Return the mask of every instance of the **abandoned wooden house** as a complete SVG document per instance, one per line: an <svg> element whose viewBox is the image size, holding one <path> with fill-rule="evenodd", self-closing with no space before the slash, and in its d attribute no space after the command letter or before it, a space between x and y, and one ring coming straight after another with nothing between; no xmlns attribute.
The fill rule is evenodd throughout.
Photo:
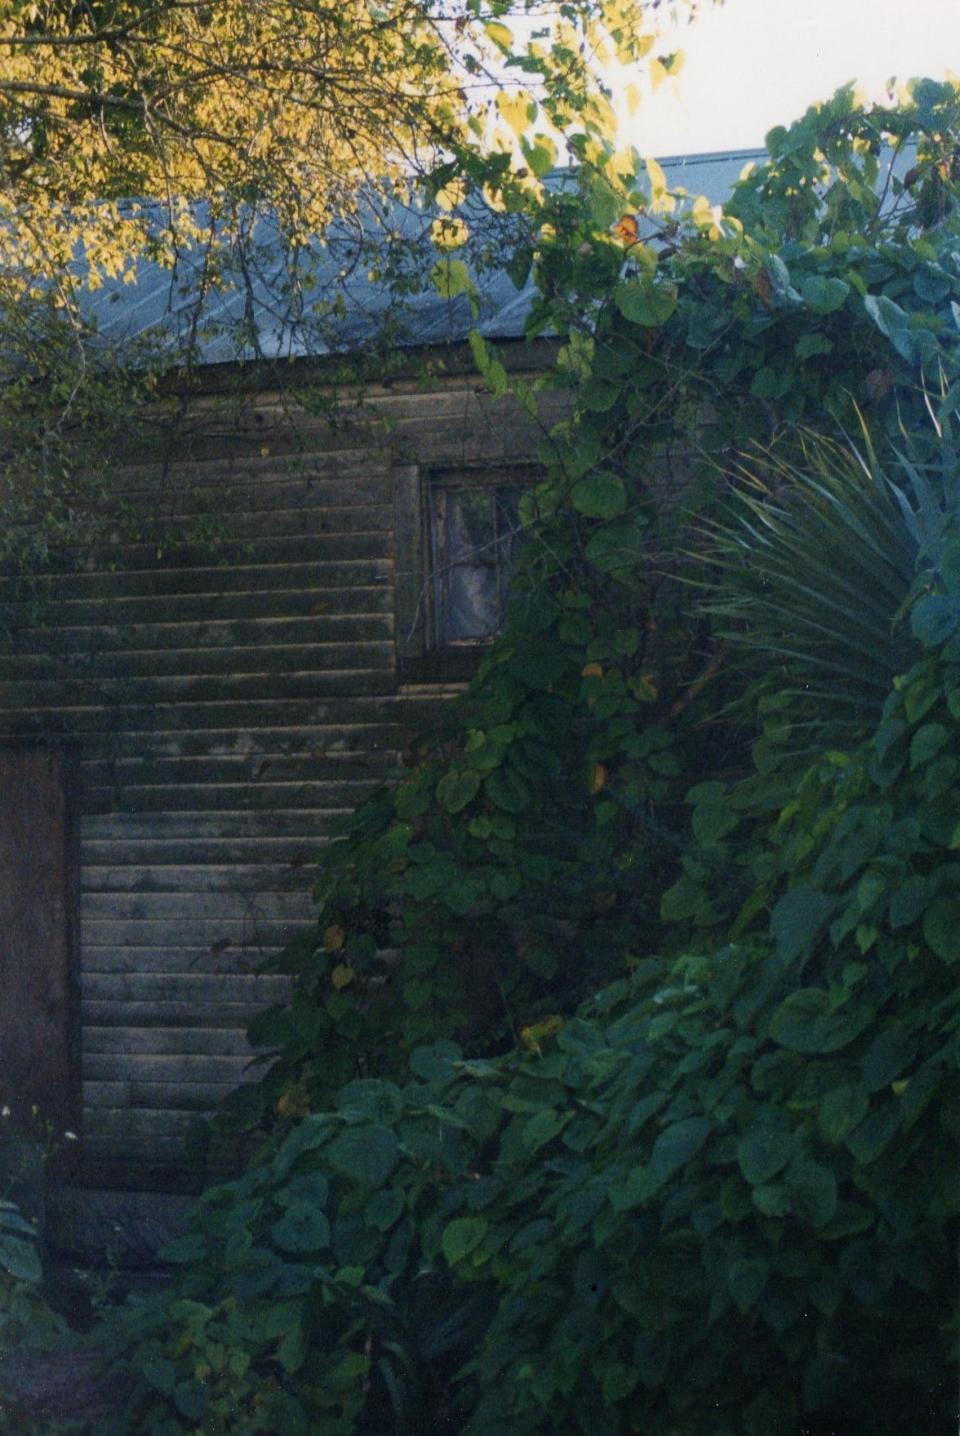
<svg viewBox="0 0 960 1436"><path fill-rule="evenodd" d="M542 370L550 341L528 344L521 337L529 298L500 273L485 280L479 320L464 300L425 296L414 310L405 363L389 381L366 384L361 409L341 393L337 405L301 402L306 391L323 401L326 369L300 333L278 321L263 295L227 295L257 328L245 366L227 362L213 323L191 409L171 448L134 434L116 492L148 517L135 539L101 547L95 563L41 578L42 612L0 638L0 1105L36 1107L54 1129L78 1134L79 1181L87 1187L171 1191L184 1184L183 1138L190 1124L244 1078L251 1059L244 1028L255 1011L281 996L282 979L257 973L261 960L313 919L310 864L335 822L391 770L406 731L429 724L497 627L508 573L516 492L536 473L538 440L562 396L547 397L540 421L488 396L472 365L465 335L476 324L517 370ZM100 331L158 323L170 280L147 266L134 288L96 298ZM721 199L750 156L740 153L666 164L671 183ZM276 359L301 401L292 405L276 385ZM214 539L197 534L195 520L210 513L217 523Z"/></svg>

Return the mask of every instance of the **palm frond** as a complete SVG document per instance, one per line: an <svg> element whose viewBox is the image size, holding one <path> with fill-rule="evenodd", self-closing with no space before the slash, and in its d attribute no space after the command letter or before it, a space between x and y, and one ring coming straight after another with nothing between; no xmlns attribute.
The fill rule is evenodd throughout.
<svg viewBox="0 0 960 1436"><path fill-rule="evenodd" d="M727 509L702 530L701 609L711 616L721 636L731 641L748 678L789 700L792 732L809 735L811 748L855 741L873 728L894 677L913 662L916 646L902 615L920 567L936 567L948 523L960 500L960 477L952 460L943 470L918 466L907 453L898 454L898 482L885 475L866 432L863 450L815 435L803 435L799 458L787 460L765 451L734 471Z"/></svg>

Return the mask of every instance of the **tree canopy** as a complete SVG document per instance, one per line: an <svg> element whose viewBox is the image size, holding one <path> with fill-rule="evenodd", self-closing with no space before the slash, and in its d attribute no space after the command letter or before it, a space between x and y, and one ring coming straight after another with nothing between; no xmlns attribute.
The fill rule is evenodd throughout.
<svg viewBox="0 0 960 1436"><path fill-rule="evenodd" d="M603 98L592 68L597 52L611 45L624 62L648 53L654 41L645 6L637 0L567 0L557 9L535 0L106 0L102 3L7 0L0 8L0 274L7 288L26 284L33 273L60 278L82 244L89 279L129 270L149 231L153 247L167 256L198 231L190 206L205 200L230 234L239 206L267 208L293 242L306 243L356 204L363 185L384 182L400 190L466 149L512 148L496 118L522 116L524 129L534 133L538 99L549 128L587 125Z"/></svg>

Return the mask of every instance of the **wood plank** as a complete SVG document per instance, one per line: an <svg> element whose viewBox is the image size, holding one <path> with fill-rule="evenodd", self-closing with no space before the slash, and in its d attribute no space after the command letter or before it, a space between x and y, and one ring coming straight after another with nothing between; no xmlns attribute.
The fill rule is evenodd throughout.
<svg viewBox="0 0 960 1436"><path fill-rule="evenodd" d="M76 650L68 653L0 654L0 680L49 681L61 687L74 681L84 684L127 683L146 678L156 679L214 675L232 677L244 674L290 676L333 670L339 673L376 669L392 670L395 646L389 637L375 640L350 640L287 645L265 643L252 647L219 647L205 646L149 650L140 647Z"/></svg>
<svg viewBox="0 0 960 1436"><path fill-rule="evenodd" d="M128 1081L124 1082L89 1082L84 1084L83 1097L85 1107L129 1110L146 1109L210 1113L234 1090L237 1084L229 1082L151 1082Z"/></svg>
<svg viewBox="0 0 960 1436"><path fill-rule="evenodd" d="M177 893L83 893L81 897L81 915L85 936L90 933L89 924L99 921L192 921L207 920L228 922L271 923L308 920L314 911L309 892L272 892L259 890L252 893L223 891L213 893L193 891Z"/></svg>
<svg viewBox="0 0 960 1436"><path fill-rule="evenodd" d="M83 942L104 947L136 946L149 947L161 945L219 948L221 944L259 950L265 953L283 946L294 933L311 924L305 920L289 919L274 921L259 918L255 912L243 919L157 920L153 921L92 919L84 923Z"/></svg>
<svg viewBox="0 0 960 1436"><path fill-rule="evenodd" d="M211 1001L204 1004L202 1020L198 1020L197 1006L189 1002L163 1001L156 1000L148 1003L114 1003L85 1000L81 1005L82 1023L102 1029L111 1027L126 1028L135 1025L147 1026L151 1021L162 1022L169 1028L200 1029L208 1033L221 1029L233 1029L239 1025L246 1027L257 1013L275 1004L265 1001L254 1003L219 1003Z"/></svg>
<svg viewBox="0 0 960 1436"><path fill-rule="evenodd" d="M306 845L320 836L329 836L338 826L338 817L352 813L352 806L340 810L274 809L263 812L239 811L212 813L205 808L175 812L110 812L84 815L81 819L81 837L85 847L91 839L120 838L127 842L146 840L152 843L162 839L210 840L214 843L233 838L253 838L259 843L271 838L296 839L299 834Z"/></svg>
<svg viewBox="0 0 960 1436"><path fill-rule="evenodd" d="M110 1081L218 1082L238 1085L246 1077L249 1081L249 1065L255 1054L246 1055L147 1054L134 1055L128 1052L92 1052L83 1053L83 1081L105 1080Z"/></svg>
<svg viewBox="0 0 960 1436"><path fill-rule="evenodd" d="M213 729L231 729L240 735L250 729L287 725L294 727L360 722L395 723L400 727L441 720L448 709L449 698L414 701L394 685L382 693L328 693L301 699L256 697L245 699L186 701L165 704L127 702L72 705L66 702L40 711L36 706L0 706L0 732L67 731L77 736L93 733L105 736L127 732L172 734Z"/></svg>
<svg viewBox="0 0 960 1436"><path fill-rule="evenodd" d="M93 554L96 570L106 572L117 566L125 571L148 572L156 570L167 572L187 568L244 565L265 568L277 565L327 561L338 562L386 559L391 555L391 546L387 533L364 531L355 533L316 533L261 539L254 544L230 539L215 544L186 542L118 544L98 544Z"/></svg>
<svg viewBox="0 0 960 1436"><path fill-rule="evenodd" d="M299 454L262 455L253 450L203 461L178 460L166 465L137 463L125 464L116 471L118 490L121 494L194 492L242 486L262 491L274 485L307 484L325 484L350 489L365 482L375 483L389 478L389 460L379 448L338 450L335 443L328 448L303 449Z"/></svg>
<svg viewBox="0 0 960 1436"><path fill-rule="evenodd" d="M255 975L234 973L222 975L207 973L97 973L83 972L81 989L84 1001L118 1005L151 1002L173 1001L193 1004L194 1025L202 1025L205 1005L209 1002L238 1006L263 1006L282 1001L290 992L290 979L280 975L266 974Z"/></svg>
<svg viewBox="0 0 960 1436"><path fill-rule="evenodd" d="M178 1057L194 1055L209 1059L248 1059L251 1053L243 1027L208 1032L180 1028L131 1026L126 1028L86 1026L83 1036L83 1049L85 1076L87 1060L96 1054L112 1054L120 1056L134 1065L143 1057Z"/></svg>
<svg viewBox="0 0 960 1436"><path fill-rule="evenodd" d="M203 812L209 815L222 813L269 812L281 808L287 812L303 809L318 813L350 811L379 785L376 778L326 781L237 783L165 785L129 785L122 788L85 786L81 788L84 816L106 814L119 810L131 815L157 813Z"/></svg>
<svg viewBox="0 0 960 1436"><path fill-rule="evenodd" d="M387 571L369 585L359 581L332 588L308 576L303 582L292 581L285 570L256 571L259 577L277 576L277 584L251 582L246 591L216 589L192 591L185 585L182 594L136 590L127 595L107 596L107 607L103 599L47 596L40 607L46 618L44 632L57 627L95 627L107 612L112 623L124 630L136 624L233 622L244 620L287 621L300 617L380 614L392 617L392 594ZM11 605L11 627L27 627L33 620L33 609Z"/></svg>
<svg viewBox="0 0 960 1436"><path fill-rule="evenodd" d="M238 471L222 465L178 466L166 488L147 486L129 469L118 470L115 477L116 492L136 510L167 512L173 518L241 512L248 513L317 508L359 507L390 502L391 472L386 464L373 465L361 462L350 471L331 474L311 458L299 467L286 462Z"/></svg>
<svg viewBox="0 0 960 1436"><path fill-rule="evenodd" d="M103 866L143 866L160 871L165 865L206 867L234 864L249 864L256 859L266 857L271 864L281 864L295 872L303 872L307 883L323 848L333 839L315 834L299 835L292 833L282 836L225 838L219 835L191 839L163 837L90 838L81 845L82 863Z"/></svg>
<svg viewBox="0 0 960 1436"><path fill-rule="evenodd" d="M194 1116L184 1111L148 1111L110 1107L97 1107L89 1112L82 1144L89 1150L100 1139L110 1139L110 1143L123 1147L131 1141L137 1149L153 1145L159 1139L185 1139L195 1126Z"/></svg>
<svg viewBox="0 0 960 1436"><path fill-rule="evenodd" d="M84 763L81 769L84 788L90 789L100 786L160 786L197 783L231 784L242 783L255 784L265 780L276 783L302 782L314 780L338 782L350 780L381 779L394 771L399 760L394 749L383 752L330 754L325 752L285 754L258 752L240 757L192 757L136 760L119 758Z"/></svg>
<svg viewBox="0 0 960 1436"><path fill-rule="evenodd" d="M399 730L395 722L347 722L340 723L319 723L301 726L271 726L171 732L140 731L130 728L120 732L90 733L83 743L83 759L94 761L109 758L124 761L178 758L245 758L250 760L257 756L319 755L326 760L393 751L397 745ZM283 716L282 709L274 714L275 719Z"/></svg>
<svg viewBox="0 0 960 1436"><path fill-rule="evenodd" d="M220 974L225 975L258 974L265 961L265 954L255 948L242 948L235 945L214 948L209 944L194 946L159 944L152 946L101 946L90 944L83 948L83 980L95 974L166 974L175 975Z"/></svg>
<svg viewBox="0 0 960 1436"><path fill-rule="evenodd" d="M341 694L376 696L386 695L397 688L394 670L382 667L273 674L254 671L241 674L199 675L136 676L103 680L71 678L55 680L9 681L2 686L8 709L27 708L59 711L64 708L87 706L114 712L119 708L181 704L263 701L264 693L271 692L274 705L285 699L335 697Z"/></svg>
<svg viewBox="0 0 960 1436"><path fill-rule="evenodd" d="M193 514L176 509L168 513L156 508L135 513L136 541L146 547L169 543L172 533L178 552L185 537L216 555L222 547L234 543L256 541L254 552L260 554L262 540L309 534L371 534L388 530L393 525L388 493L382 492L377 503L342 502L335 505L299 504L287 509L276 505L258 511L239 506L235 496L224 496L224 506ZM204 526L213 530L209 537L203 533Z"/></svg>
<svg viewBox="0 0 960 1436"><path fill-rule="evenodd" d="M92 862L85 865L82 872L83 895L130 893L233 893L251 895L261 892L308 892L312 881L309 870L305 873L303 864L275 863L178 864L172 862L162 865L144 864L135 860L123 865L99 866Z"/></svg>
<svg viewBox="0 0 960 1436"><path fill-rule="evenodd" d="M175 596L194 594L214 595L241 594L289 589L329 592L345 587L373 588L392 579L391 559L349 558L342 555L318 556L311 548L308 559L269 563L246 560L194 563L180 569L171 565L128 570L79 571L65 574L37 574L31 584L41 602L45 597L58 600L144 598L154 595ZM0 580L0 601L18 592L12 580Z"/></svg>
<svg viewBox="0 0 960 1436"><path fill-rule="evenodd" d="M114 612L101 607L102 623L19 629L14 634L15 653L24 655L73 654L85 652L146 651L176 649L275 646L292 646L386 641L392 637L393 619L388 611L365 614L317 614L305 617L258 617L236 621L215 617L196 622L119 623Z"/></svg>

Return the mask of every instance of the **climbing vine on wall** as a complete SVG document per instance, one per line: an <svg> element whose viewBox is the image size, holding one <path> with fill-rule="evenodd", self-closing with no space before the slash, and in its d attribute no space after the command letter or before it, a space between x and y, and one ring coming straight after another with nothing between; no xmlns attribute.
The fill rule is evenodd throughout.
<svg viewBox="0 0 960 1436"><path fill-rule="evenodd" d="M341 1079L392 1070L419 1040L455 1035L474 1051L537 1042L539 1025L671 939L661 924L661 895L681 879L691 785L747 770L756 718L717 716L748 681L731 657L722 622L699 611L685 580L700 569L695 532L724 510L741 456L762 473L801 450L805 425L859 437L866 426L879 455L910 441L921 470L937 446L938 417L954 407L960 381L960 276L955 191L960 96L953 87L924 81L897 108L860 107L848 89L768 138L768 157L743 176L724 209L668 190L652 161L640 186L626 157L594 138L576 177L534 202L503 180L502 197L517 210L523 235L514 259L518 283L532 266L539 292L529 329L561 336L556 371L542 382L572 387L576 411L543 445L549 476L524 500L525 545L506 628L458 709L449 737L361 807L321 861L318 927L287 950L279 965L298 979L293 1002L258 1019L252 1038L281 1055L253 1100L260 1113L302 1114ZM494 351L475 337L474 354L491 389L531 405L536 395L509 379Z"/></svg>

